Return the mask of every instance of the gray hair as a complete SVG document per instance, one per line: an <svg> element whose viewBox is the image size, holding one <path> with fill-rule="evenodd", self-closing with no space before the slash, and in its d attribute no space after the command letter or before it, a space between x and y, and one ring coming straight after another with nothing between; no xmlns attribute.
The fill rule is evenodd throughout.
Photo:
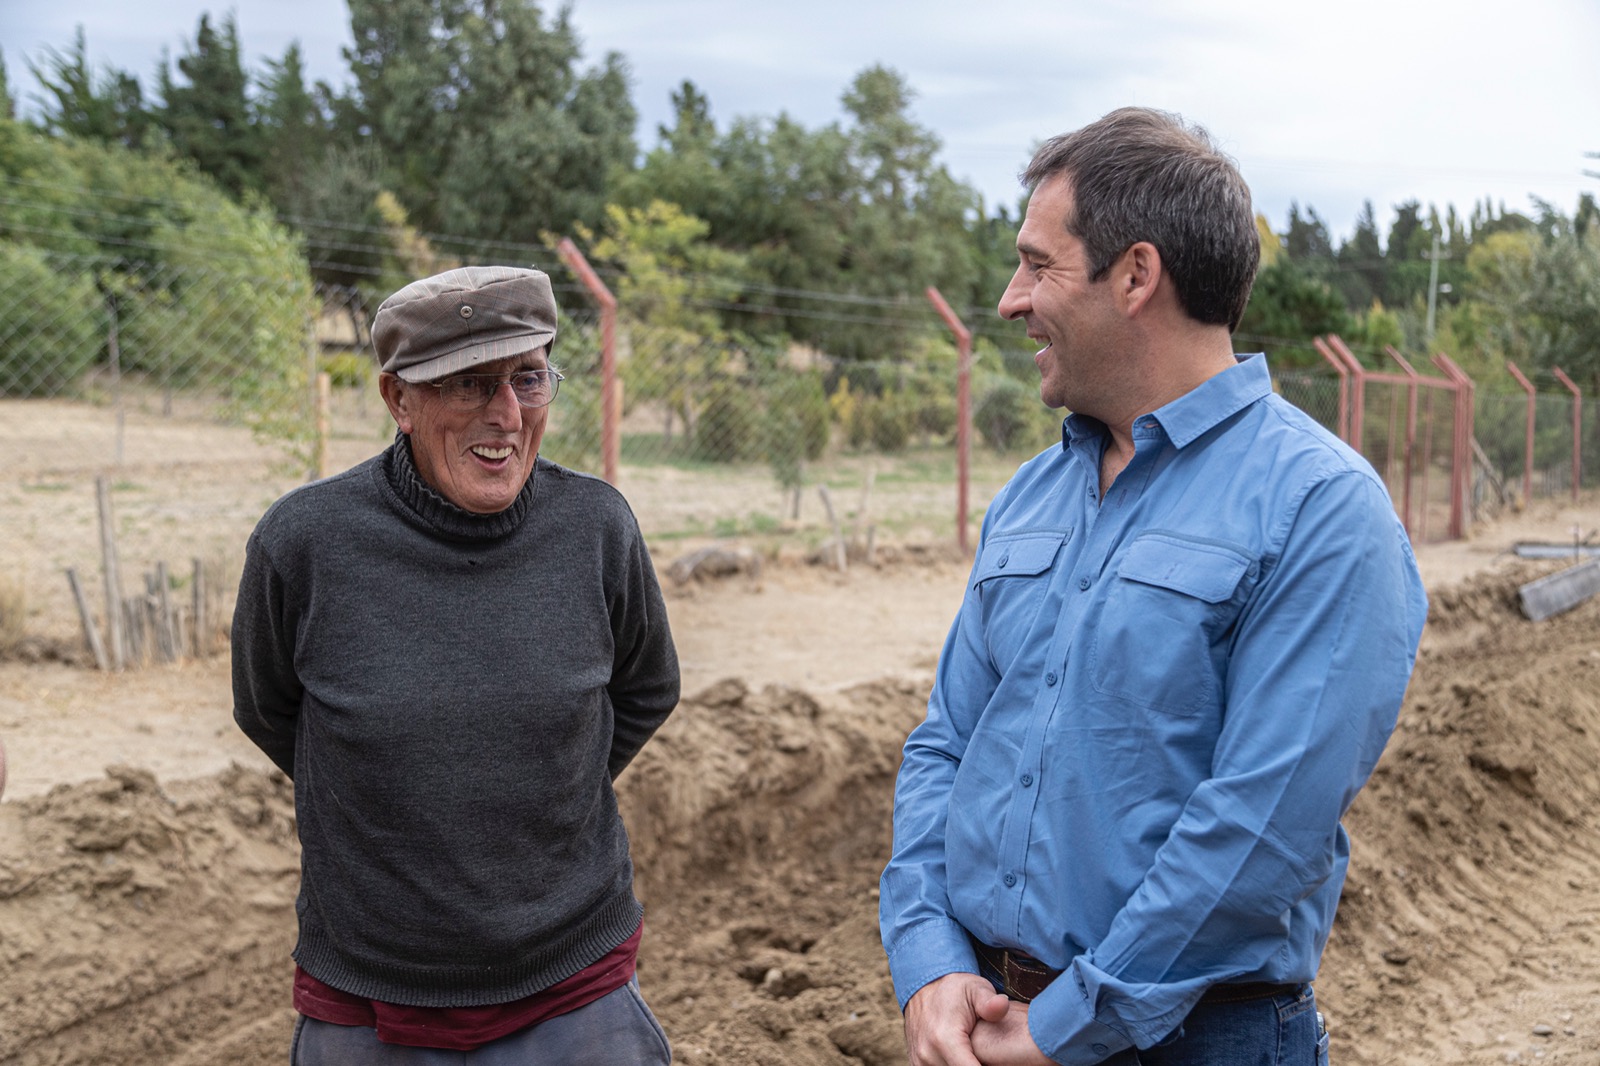
<svg viewBox="0 0 1600 1066"><path fill-rule="evenodd" d="M1119 109L1080 129L1048 140L1020 176L1030 191L1049 178L1062 174L1073 194L1073 210L1065 229L1085 245L1091 280L1101 280L1126 248L1142 240L1156 246L1183 310L1197 321L1236 328L1245 309L1259 263L1260 247L1249 190L1232 159L1221 152L1204 129L1168 112L1132 107Z"/></svg>

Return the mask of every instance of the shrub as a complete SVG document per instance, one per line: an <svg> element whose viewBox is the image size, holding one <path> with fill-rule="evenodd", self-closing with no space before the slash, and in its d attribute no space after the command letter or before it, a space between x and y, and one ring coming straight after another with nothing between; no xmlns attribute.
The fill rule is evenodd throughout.
<svg viewBox="0 0 1600 1066"><path fill-rule="evenodd" d="M708 461L731 462L746 461L759 456L761 443L758 422L759 414L759 397L746 387L732 380L718 380L709 387L695 430L694 452L697 457Z"/></svg>
<svg viewBox="0 0 1600 1066"><path fill-rule="evenodd" d="M104 341L105 310L91 277L51 263L38 249L0 241L0 395L35 397L55 395L65 391L98 359Z"/></svg>
<svg viewBox="0 0 1600 1066"><path fill-rule="evenodd" d="M359 352L342 352L337 354L324 357L320 368L329 375L333 388L370 388L376 369L372 358Z"/></svg>
<svg viewBox="0 0 1600 1066"><path fill-rule="evenodd" d="M1037 421L1035 409L1041 407L1035 391L1013 378L1005 376L994 376L980 387L974 407L973 425L988 445L998 451L1008 450L1022 439L1031 425Z"/></svg>

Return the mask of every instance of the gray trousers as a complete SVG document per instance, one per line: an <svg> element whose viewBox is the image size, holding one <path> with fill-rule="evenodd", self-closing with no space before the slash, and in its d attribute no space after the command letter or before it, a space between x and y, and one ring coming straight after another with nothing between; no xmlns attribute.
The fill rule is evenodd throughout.
<svg viewBox="0 0 1600 1066"><path fill-rule="evenodd" d="M642 998L635 980L590 1004L499 1039L470 1052L405 1046L379 1042L374 1028L332 1024L301 1016L296 1023L290 1051L290 1066L669 1066L672 1051L664 1032Z"/></svg>

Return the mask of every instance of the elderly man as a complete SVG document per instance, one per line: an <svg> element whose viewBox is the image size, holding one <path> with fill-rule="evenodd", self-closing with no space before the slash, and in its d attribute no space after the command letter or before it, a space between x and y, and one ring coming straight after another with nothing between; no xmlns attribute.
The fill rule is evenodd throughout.
<svg viewBox="0 0 1600 1066"><path fill-rule="evenodd" d="M1202 131L1161 112L1127 108L1042 146L1023 176L1033 193L1017 241L1020 263L998 306L1002 317L1026 322L1046 404L1069 409L1061 442L1024 464L989 507L966 595L941 654L926 719L908 738L896 793L893 855L881 880L881 927L914 1065L1115 1064L1156 1066L1314 1065L1328 1048L1310 984L1330 930L1349 855L1340 819L1372 770L1395 723L1427 608L1411 551L1382 482L1361 458L1273 392L1263 355L1235 357L1231 334L1246 306L1260 252L1247 185Z"/></svg>
<svg viewBox="0 0 1600 1066"><path fill-rule="evenodd" d="M612 783L677 704L680 674L659 588L634 515L613 487L540 458L539 449L562 375L550 361L558 315L548 277L537 270L470 266L409 284L382 303L372 325L382 393L399 431L384 453L340 475L294 490L269 508L250 538L233 627L234 719L293 782L302 856L292 1061L299 1066L378 1063L598 1064L670 1062L670 1048L633 979L642 918Z"/></svg>

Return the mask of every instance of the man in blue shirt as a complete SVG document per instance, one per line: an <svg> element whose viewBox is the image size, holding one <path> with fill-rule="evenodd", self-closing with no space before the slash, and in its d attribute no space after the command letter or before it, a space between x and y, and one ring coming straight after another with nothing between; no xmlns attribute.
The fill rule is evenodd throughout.
<svg viewBox="0 0 1600 1066"><path fill-rule="evenodd" d="M1061 441L1025 464L989 507L965 599L942 650L926 720L909 735L896 791L893 856L881 880L881 928L914 1066L1103 1063L1187 1066L1323 1062L1328 1047L1310 986L1333 920L1350 852L1340 819L1371 772L1395 723L1427 610L1411 549L1382 482L1361 458L1272 391L1264 356L1235 357L1231 337L1247 302L1260 252L1248 188L1204 132L1162 112L1126 108L1043 146L1022 177L1033 193L1017 241L1020 264L998 307L1002 317L1027 323L1046 405L1070 409Z"/></svg>

